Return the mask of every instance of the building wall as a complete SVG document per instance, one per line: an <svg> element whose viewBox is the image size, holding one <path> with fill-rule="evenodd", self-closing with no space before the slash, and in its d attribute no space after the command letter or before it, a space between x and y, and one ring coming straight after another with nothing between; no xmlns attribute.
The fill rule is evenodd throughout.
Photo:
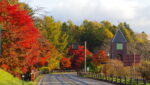
<svg viewBox="0 0 150 85"><path fill-rule="evenodd" d="M123 61L124 65L126 66L130 66L134 64L135 63L136 64L140 63L140 56L138 55L133 56L135 55L126 55L128 56L124 56Z"/></svg>
<svg viewBox="0 0 150 85"><path fill-rule="evenodd" d="M111 46L111 58L113 59L117 58L117 57L120 53L122 56L122 60L123 58L123 57L127 55L127 43L123 43L123 49L121 50L117 50L116 48L116 44L118 43L112 43Z"/></svg>

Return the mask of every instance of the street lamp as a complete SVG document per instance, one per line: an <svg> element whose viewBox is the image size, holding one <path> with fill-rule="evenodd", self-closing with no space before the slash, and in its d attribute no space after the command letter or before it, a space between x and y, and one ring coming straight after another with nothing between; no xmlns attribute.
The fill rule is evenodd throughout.
<svg viewBox="0 0 150 85"><path fill-rule="evenodd" d="M87 58L86 52L87 46L87 42L85 40L84 44L85 46L84 51L85 49L84 53L85 51L84 55L85 53L84 64L84 70L86 73L86 66L87 68L86 63L86 59L87 61L86 56ZM72 46L73 49L77 50L78 48L78 43L73 43Z"/></svg>

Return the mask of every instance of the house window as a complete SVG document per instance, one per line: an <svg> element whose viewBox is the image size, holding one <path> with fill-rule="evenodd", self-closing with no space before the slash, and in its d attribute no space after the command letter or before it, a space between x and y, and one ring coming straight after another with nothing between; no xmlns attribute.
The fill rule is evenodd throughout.
<svg viewBox="0 0 150 85"><path fill-rule="evenodd" d="M123 48L123 44L121 43L117 43L116 47L118 51L119 50L122 50Z"/></svg>

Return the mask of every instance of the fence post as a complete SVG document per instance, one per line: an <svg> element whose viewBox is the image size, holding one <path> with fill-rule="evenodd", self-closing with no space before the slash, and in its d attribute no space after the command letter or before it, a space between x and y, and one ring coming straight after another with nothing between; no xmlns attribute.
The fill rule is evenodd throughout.
<svg viewBox="0 0 150 85"><path fill-rule="evenodd" d="M125 79L125 85L127 84L126 77L124 77Z"/></svg>
<svg viewBox="0 0 150 85"><path fill-rule="evenodd" d="M132 78L130 78L130 85L132 85Z"/></svg>
<svg viewBox="0 0 150 85"><path fill-rule="evenodd" d="M91 79L91 73L90 71L89 76Z"/></svg>
<svg viewBox="0 0 150 85"><path fill-rule="evenodd" d="M118 83L117 80L118 82L118 77L116 75L116 83Z"/></svg>
<svg viewBox="0 0 150 85"><path fill-rule="evenodd" d="M140 79L136 79L137 83L137 85L140 83L138 82L139 80Z"/></svg>
<svg viewBox="0 0 150 85"><path fill-rule="evenodd" d="M107 82L107 75L105 75L106 80Z"/></svg>
<svg viewBox="0 0 150 85"><path fill-rule="evenodd" d="M93 72L93 79L95 75Z"/></svg>
<svg viewBox="0 0 150 85"><path fill-rule="evenodd" d="M98 80L98 74L95 75L97 75L96 77Z"/></svg>
<svg viewBox="0 0 150 85"><path fill-rule="evenodd" d="M98 74L98 79L100 79L100 74Z"/></svg>
<svg viewBox="0 0 150 85"><path fill-rule="evenodd" d="M112 81L111 81L113 84L113 74L112 77Z"/></svg>
<svg viewBox="0 0 150 85"><path fill-rule="evenodd" d="M143 81L144 85L146 85L146 80L144 78Z"/></svg>
<svg viewBox="0 0 150 85"><path fill-rule="evenodd" d="M122 77L120 77L120 85L122 82Z"/></svg>
<svg viewBox="0 0 150 85"><path fill-rule="evenodd" d="M93 72L93 79L95 75Z"/></svg>

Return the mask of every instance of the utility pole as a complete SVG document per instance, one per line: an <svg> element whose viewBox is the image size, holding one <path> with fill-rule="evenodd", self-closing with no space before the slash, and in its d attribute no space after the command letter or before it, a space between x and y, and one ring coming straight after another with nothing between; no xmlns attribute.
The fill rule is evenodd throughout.
<svg viewBox="0 0 150 85"><path fill-rule="evenodd" d="M136 77L136 71L135 67L136 61L136 43L134 43L134 47L135 51L133 53L134 59L133 64L134 62L134 80Z"/></svg>
<svg viewBox="0 0 150 85"><path fill-rule="evenodd" d="M84 63L85 73L86 71L86 52L87 46L87 42L85 40L85 65Z"/></svg>

